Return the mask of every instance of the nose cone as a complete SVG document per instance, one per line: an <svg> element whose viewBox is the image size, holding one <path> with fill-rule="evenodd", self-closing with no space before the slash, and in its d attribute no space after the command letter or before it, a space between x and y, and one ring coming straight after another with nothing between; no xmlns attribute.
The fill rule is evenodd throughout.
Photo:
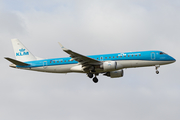
<svg viewBox="0 0 180 120"><path fill-rule="evenodd" d="M170 60L173 62L176 62L176 58L175 60L174 58L170 56Z"/></svg>

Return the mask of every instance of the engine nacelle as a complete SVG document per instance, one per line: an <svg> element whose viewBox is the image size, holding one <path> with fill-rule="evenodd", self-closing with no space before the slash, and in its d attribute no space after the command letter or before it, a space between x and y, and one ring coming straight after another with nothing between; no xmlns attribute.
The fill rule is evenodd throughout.
<svg viewBox="0 0 180 120"><path fill-rule="evenodd" d="M102 66L105 72L106 71L112 71L120 69L124 68L123 67L122 65L115 61L107 61L105 62L104 62Z"/></svg>
<svg viewBox="0 0 180 120"><path fill-rule="evenodd" d="M105 73L104 75L109 77L114 78L123 77L124 73L124 71L123 70L119 70L117 71L113 71Z"/></svg>

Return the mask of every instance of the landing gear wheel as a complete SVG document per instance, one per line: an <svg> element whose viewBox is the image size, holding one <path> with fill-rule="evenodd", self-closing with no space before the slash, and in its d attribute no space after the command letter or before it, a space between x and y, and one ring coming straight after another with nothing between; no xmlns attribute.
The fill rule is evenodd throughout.
<svg viewBox="0 0 180 120"><path fill-rule="evenodd" d="M93 78L93 74L91 73L87 73L87 75L89 78Z"/></svg>
<svg viewBox="0 0 180 120"><path fill-rule="evenodd" d="M156 73L157 74L159 74L158 67L159 69L160 65L155 65Z"/></svg>
<svg viewBox="0 0 180 120"><path fill-rule="evenodd" d="M93 80L94 83L97 83L98 81L97 77L94 77Z"/></svg>

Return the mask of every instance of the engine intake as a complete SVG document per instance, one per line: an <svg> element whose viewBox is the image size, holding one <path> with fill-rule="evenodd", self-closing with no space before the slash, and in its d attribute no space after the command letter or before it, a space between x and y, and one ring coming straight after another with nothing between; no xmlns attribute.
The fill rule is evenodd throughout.
<svg viewBox="0 0 180 120"><path fill-rule="evenodd" d="M105 72L106 71L112 71L120 69L124 68L123 67L122 65L115 61L107 61L105 62L104 62L102 66Z"/></svg>

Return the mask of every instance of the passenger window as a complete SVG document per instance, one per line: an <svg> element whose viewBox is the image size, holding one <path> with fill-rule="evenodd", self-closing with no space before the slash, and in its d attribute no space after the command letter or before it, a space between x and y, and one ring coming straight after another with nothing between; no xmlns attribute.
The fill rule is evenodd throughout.
<svg viewBox="0 0 180 120"><path fill-rule="evenodd" d="M54 63L56 62L54 61L53 61Z"/></svg>
<svg viewBox="0 0 180 120"><path fill-rule="evenodd" d="M128 56L129 58L129 55Z"/></svg>
<svg viewBox="0 0 180 120"><path fill-rule="evenodd" d="M134 55L137 56L137 55L138 54Z"/></svg>
<svg viewBox="0 0 180 120"><path fill-rule="evenodd" d="M66 61L67 60L63 61L66 62Z"/></svg>
<svg viewBox="0 0 180 120"><path fill-rule="evenodd" d="M56 62L59 63L59 61Z"/></svg>
<svg viewBox="0 0 180 120"><path fill-rule="evenodd" d="M70 62L70 60L67 61Z"/></svg>
<svg viewBox="0 0 180 120"><path fill-rule="evenodd" d="M104 58L107 59L107 57Z"/></svg>
<svg viewBox="0 0 180 120"><path fill-rule="evenodd" d="M109 58L111 58L110 56Z"/></svg>
<svg viewBox="0 0 180 120"><path fill-rule="evenodd" d="M61 62L63 62L62 59Z"/></svg>
<svg viewBox="0 0 180 120"><path fill-rule="evenodd" d="M133 58L133 55L132 56Z"/></svg>
<svg viewBox="0 0 180 120"><path fill-rule="evenodd" d="M117 57L118 59L118 56Z"/></svg>
<svg viewBox="0 0 180 120"><path fill-rule="evenodd" d="M115 58L114 55L113 58Z"/></svg>
<svg viewBox="0 0 180 120"><path fill-rule="evenodd" d="M126 55L123 56L126 57Z"/></svg>
<svg viewBox="0 0 180 120"><path fill-rule="evenodd" d="M98 58L97 57L97 59L98 59Z"/></svg>
<svg viewBox="0 0 180 120"><path fill-rule="evenodd" d="M141 56L141 54L138 55Z"/></svg>

